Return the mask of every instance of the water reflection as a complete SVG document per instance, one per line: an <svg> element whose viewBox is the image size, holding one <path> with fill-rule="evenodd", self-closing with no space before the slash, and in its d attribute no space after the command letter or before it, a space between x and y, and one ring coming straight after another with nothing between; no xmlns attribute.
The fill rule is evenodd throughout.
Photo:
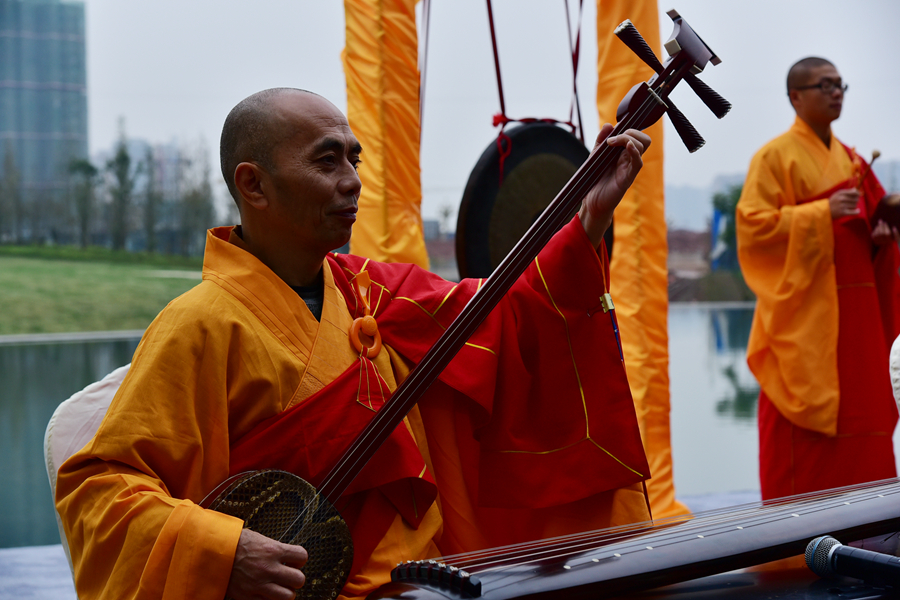
<svg viewBox="0 0 900 600"><path fill-rule="evenodd" d="M748 422L755 423L757 402L760 389L754 378L741 377L743 370L738 368L736 361L744 362L746 355L746 349L754 310L747 308L714 308L709 311L709 316L716 354L731 360L732 362L720 368L721 377L730 384L730 389L716 404L715 410L718 415Z"/></svg>
<svg viewBox="0 0 900 600"><path fill-rule="evenodd" d="M739 381L736 369L731 364L722 369L722 376L731 384L733 389L730 395L718 401L716 405L716 413L722 416L732 417L739 421L750 421L755 423L757 403L760 390L759 385L746 386Z"/></svg>
<svg viewBox="0 0 900 600"><path fill-rule="evenodd" d="M710 322L715 341L715 349L717 353L724 354L732 351L745 352L752 323L753 309L749 307L733 308L722 308L708 308Z"/></svg>
<svg viewBox="0 0 900 600"><path fill-rule="evenodd" d="M671 412L671 433L676 491L680 495L689 495L755 490L759 489L758 476L758 444L755 416L758 387L746 364L746 347L753 310L752 305L684 305L674 304L670 306L669 327Z"/></svg>
<svg viewBox="0 0 900 600"><path fill-rule="evenodd" d="M0 493L0 547L54 544L59 542L43 455L43 437L48 421L59 403L88 384L101 378L116 368L130 361L138 340L0 346L0 452L3 480Z"/></svg>
<svg viewBox="0 0 900 600"><path fill-rule="evenodd" d="M681 496L758 489L757 462L757 437L754 416L758 390L745 362L745 349L753 309L673 305L669 317L672 438L676 489ZM0 454L4 485L0 485L0 547L54 544L59 542L42 452L45 427L57 405L76 391L130 361L138 339L123 341L100 341L13 346L0 346Z"/></svg>

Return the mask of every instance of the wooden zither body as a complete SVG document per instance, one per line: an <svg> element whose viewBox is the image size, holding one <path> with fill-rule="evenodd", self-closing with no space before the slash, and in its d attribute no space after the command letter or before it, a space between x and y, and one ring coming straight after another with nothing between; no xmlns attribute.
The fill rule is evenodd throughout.
<svg viewBox="0 0 900 600"><path fill-rule="evenodd" d="M844 540L857 540L900 530L900 480L894 479L866 485L707 512L650 524L642 524L432 560L403 563L392 571L392 581L369 596L369 600L456 600L474 598L493 600L524 598L537 600L563 598L568 600L608 598L716 574L801 554L811 539L826 534Z"/></svg>

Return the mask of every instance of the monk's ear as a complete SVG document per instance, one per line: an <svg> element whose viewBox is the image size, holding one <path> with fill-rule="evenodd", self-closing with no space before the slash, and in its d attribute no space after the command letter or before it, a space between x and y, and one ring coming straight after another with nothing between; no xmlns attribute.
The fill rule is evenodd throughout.
<svg viewBox="0 0 900 600"><path fill-rule="evenodd" d="M243 162L238 164L235 169L234 176L235 187L242 199L249 205L258 210L262 210L268 207L268 199L265 194L262 183L265 174L259 165L247 162Z"/></svg>
<svg viewBox="0 0 900 600"><path fill-rule="evenodd" d="M799 98L800 92L793 89L789 91L789 100L792 106L796 109Z"/></svg>

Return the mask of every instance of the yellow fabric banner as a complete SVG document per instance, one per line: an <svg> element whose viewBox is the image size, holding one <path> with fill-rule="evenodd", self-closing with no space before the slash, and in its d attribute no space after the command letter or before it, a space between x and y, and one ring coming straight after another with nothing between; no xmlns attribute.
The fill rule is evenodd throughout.
<svg viewBox="0 0 900 600"><path fill-rule="evenodd" d="M617 310L627 374L635 403L652 476L647 486L654 518L687 513L688 509L675 499L670 439L667 316L667 233L664 209L663 156L663 127L661 120L646 130L652 139L652 145L644 157L644 168L615 213L613 257L611 263L611 290ZM661 48L657 0L597 0L598 78L597 105L601 123L615 123L618 103L635 83L649 79L653 72L612 32L623 20L630 19L657 54Z"/></svg>
<svg viewBox="0 0 900 600"><path fill-rule="evenodd" d="M428 269L429 263L422 232L419 148L420 133L419 114L419 75L417 63L418 43L415 18L415 0L345 0L346 40L342 55L347 87L349 124L363 147L362 164L359 171L363 186L359 202L358 218L351 240L351 253L384 262L410 262Z"/></svg>

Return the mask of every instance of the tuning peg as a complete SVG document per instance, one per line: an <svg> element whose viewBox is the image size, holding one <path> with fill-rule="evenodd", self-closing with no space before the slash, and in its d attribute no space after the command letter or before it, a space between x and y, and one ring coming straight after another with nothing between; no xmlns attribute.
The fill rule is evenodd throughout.
<svg viewBox="0 0 900 600"><path fill-rule="evenodd" d="M702 137L676 106L672 102L670 97L666 101L668 107L667 112L677 132L691 154L705 145L705 141Z"/></svg>
<svg viewBox="0 0 900 600"><path fill-rule="evenodd" d="M614 33L618 37L640 58L657 73L663 71L663 66L658 59L653 51L630 20L626 19L615 29Z"/></svg>
<svg viewBox="0 0 900 600"><path fill-rule="evenodd" d="M685 75L684 79L705 104L714 114L719 119L723 118L730 110L732 106L728 101L721 96L701 80L693 74L690 73Z"/></svg>

